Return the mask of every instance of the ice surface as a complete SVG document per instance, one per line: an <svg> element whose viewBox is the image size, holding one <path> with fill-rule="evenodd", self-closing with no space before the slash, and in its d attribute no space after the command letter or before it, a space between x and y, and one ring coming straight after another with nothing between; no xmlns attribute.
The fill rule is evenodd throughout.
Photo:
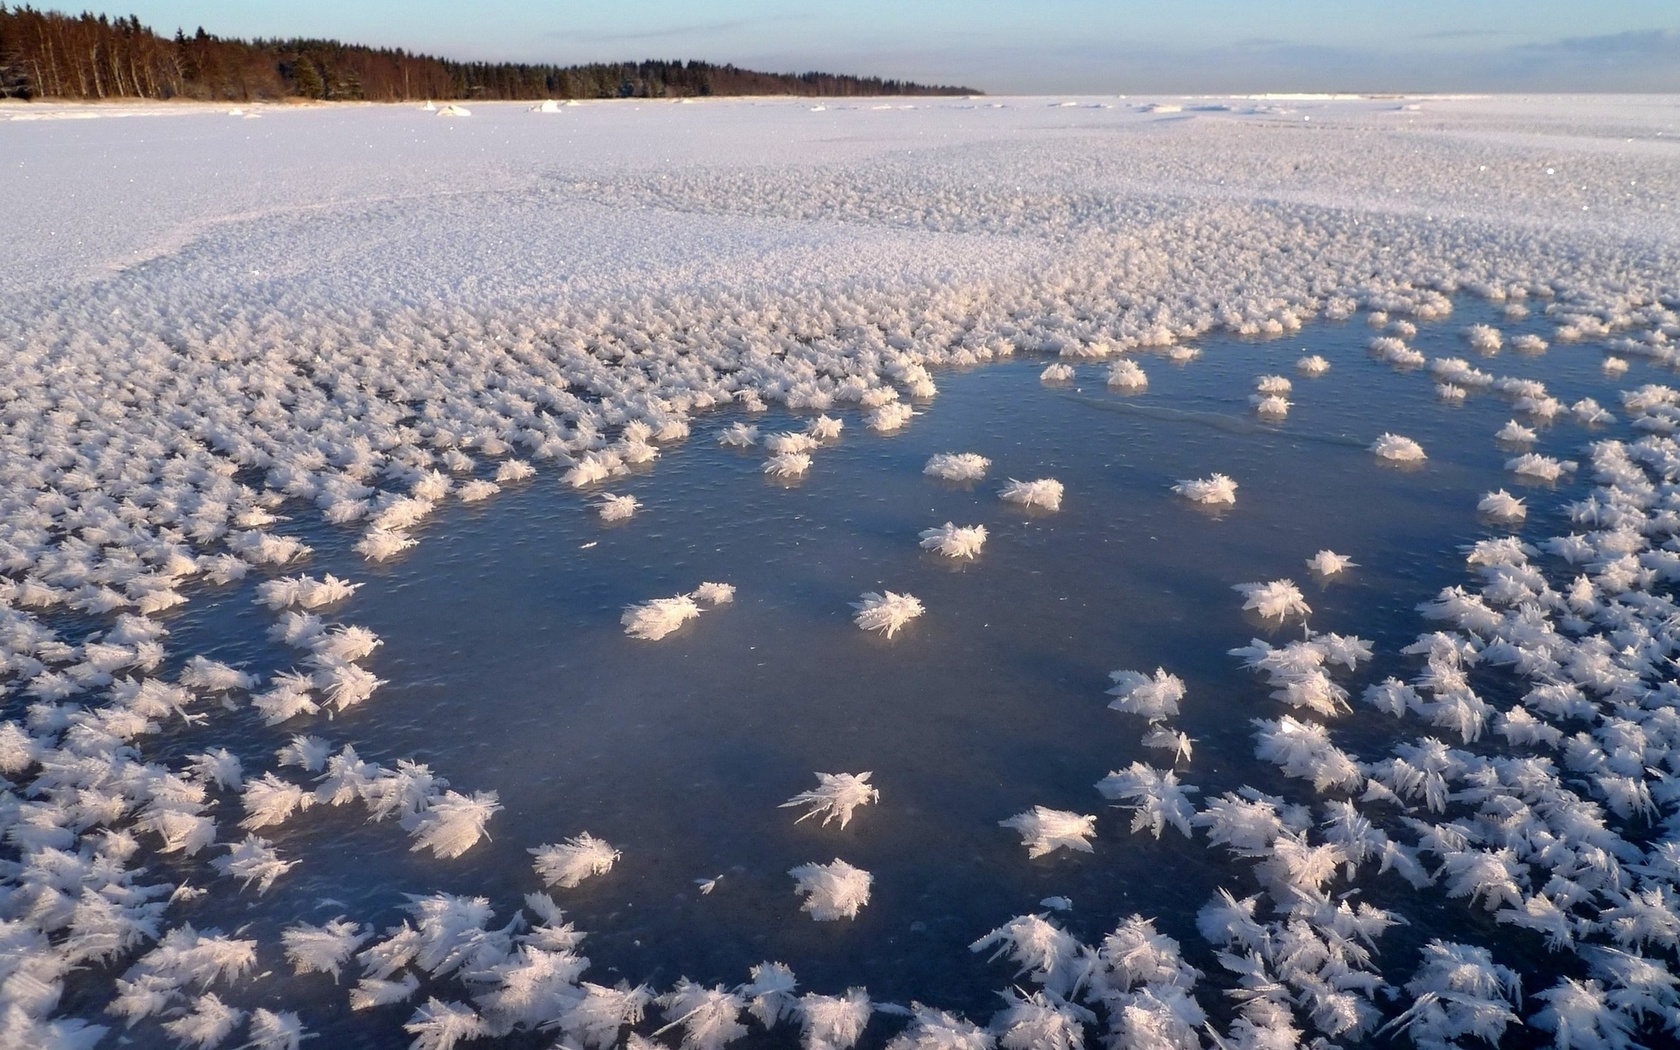
<svg viewBox="0 0 1680 1050"><path fill-rule="evenodd" d="M1516 1018L1578 1045L1658 1042L1674 1004L1676 511L1677 190L1671 99L1345 99L1055 105L1045 100L842 102L816 113L793 101L578 105L558 119L490 103L449 121L411 107L269 107L255 123L204 107L0 105L0 346L0 732L7 1027L29 1045L74 1045L121 1021L141 1043L293 1045L437 1045L543 1026L593 1047L660 1037L711 1050L760 1023L812 1046L1074 1046L1098 1028L1113 1045L1194 1045L1211 1024L1230 1045L1501 1036ZM779 820L773 809L819 768L875 769L888 799L848 826L866 775L798 797L839 822ZM960 951L986 930L1022 969L994 1016L1009 969ZM1112 666L1174 669L1116 677L1113 706L1150 722L1114 735L1103 673ZM1063 929L1029 913L1064 890L1082 903ZM1026 515L975 483L995 463L1011 500L1064 511ZM1284 573L1345 566L1359 573L1298 588ZM586 961L546 883L594 938ZM1524 1001L1506 976L1539 958ZM1377 471L1367 447L1420 469Z"/></svg>

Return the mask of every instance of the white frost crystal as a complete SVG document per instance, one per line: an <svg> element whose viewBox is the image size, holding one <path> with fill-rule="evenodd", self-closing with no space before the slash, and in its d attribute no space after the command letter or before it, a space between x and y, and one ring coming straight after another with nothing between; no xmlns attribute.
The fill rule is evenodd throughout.
<svg viewBox="0 0 1680 1050"><path fill-rule="evenodd" d="M546 886L569 889L577 887L584 879L609 872L621 853L604 841L584 832L557 845L545 845L528 851L536 858L533 867Z"/></svg>
<svg viewBox="0 0 1680 1050"><path fill-rule="evenodd" d="M867 771L859 774L840 774L816 773L818 787L795 796L782 804L782 808L808 806L808 811L798 818L800 822L820 815L825 826L832 820L837 819L841 828L846 827L855 809L879 800L879 791L867 782L873 773Z"/></svg>
<svg viewBox="0 0 1680 1050"><path fill-rule="evenodd" d="M1390 433L1380 434L1369 450L1382 459L1399 463L1413 463L1422 462L1427 458L1421 446L1415 441L1406 437Z"/></svg>
<svg viewBox="0 0 1680 1050"><path fill-rule="evenodd" d="M1037 806L999 823L1001 827L1011 828L1019 832L1031 858L1037 858L1061 848L1090 853L1092 848L1088 840L1095 834L1096 817Z"/></svg>
<svg viewBox="0 0 1680 1050"><path fill-rule="evenodd" d="M868 631L880 631L888 638L892 638L896 632L911 620L921 616L924 611L921 601L910 595L886 591L881 593L865 592L859 602L851 603L853 608L858 610L853 621L862 629Z"/></svg>
<svg viewBox="0 0 1680 1050"><path fill-rule="evenodd" d="M626 607L621 617L621 623L625 628L625 633L634 638L649 640L658 640L677 630L689 620L698 617L701 611L694 598L688 595L679 595L671 597L655 599Z"/></svg>
<svg viewBox="0 0 1680 1050"><path fill-rule="evenodd" d="M836 859L829 864L809 863L791 869L788 874L796 881L795 892L807 898L800 907L818 921L832 921L844 918L855 918L861 908L868 903L873 877L871 873L855 867L842 860Z"/></svg>
<svg viewBox="0 0 1680 1050"><path fill-rule="evenodd" d="M924 530L919 533L921 547L952 558L973 558L978 555L987 538L987 531L983 525L959 527L948 521L944 526Z"/></svg>
<svg viewBox="0 0 1680 1050"><path fill-rule="evenodd" d="M1172 486L1172 491L1195 503L1213 506L1226 505L1234 505L1236 498L1237 483L1222 473L1214 473L1206 478L1182 480Z"/></svg>
<svg viewBox="0 0 1680 1050"><path fill-rule="evenodd" d="M1009 478L1008 484L998 493L1003 500L1028 507L1041 507L1050 511L1058 510L1063 494L1063 484L1055 479L1041 479L1030 481L1021 481Z"/></svg>
<svg viewBox="0 0 1680 1050"><path fill-rule="evenodd" d="M983 479L992 462L985 457L972 453L947 453L933 455L926 463L923 474L951 481L969 481Z"/></svg>

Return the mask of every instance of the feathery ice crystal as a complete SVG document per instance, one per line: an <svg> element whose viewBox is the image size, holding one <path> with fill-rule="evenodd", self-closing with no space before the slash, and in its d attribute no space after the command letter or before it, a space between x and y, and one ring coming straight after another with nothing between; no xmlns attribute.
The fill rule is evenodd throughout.
<svg viewBox="0 0 1680 1050"><path fill-rule="evenodd" d="M535 858L533 867L546 886L567 889L576 888L585 878L608 873L620 856L620 852L604 841L586 831L557 845L546 845L528 850Z"/></svg>
<svg viewBox="0 0 1680 1050"><path fill-rule="evenodd" d="M833 921L845 918L855 918L861 908L868 903L873 877L871 873L855 867L842 860L836 859L829 864L809 863L790 869L789 874L796 882L795 891L806 898L800 909L817 921Z"/></svg>
<svg viewBox="0 0 1680 1050"><path fill-rule="evenodd" d="M1172 491L1196 503L1213 506L1226 505L1234 505L1237 483L1224 474L1215 473L1204 479L1181 480L1172 486Z"/></svg>
<svg viewBox="0 0 1680 1050"><path fill-rule="evenodd" d="M1148 829L1157 840L1168 824L1189 838L1194 836L1191 823L1196 810L1188 797L1198 789L1180 784L1172 771L1161 771L1141 762L1134 762L1128 769L1112 772L1095 786L1104 797L1120 802L1135 812L1131 832Z"/></svg>
<svg viewBox="0 0 1680 1050"><path fill-rule="evenodd" d="M1576 470L1577 464L1570 461L1563 461L1534 453L1527 453L1506 462L1506 469L1520 476L1531 480L1549 483L1554 483L1567 474L1571 474Z"/></svg>
<svg viewBox="0 0 1680 1050"><path fill-rule="evenodd" d="M1389 461L1399 463L1417 463L1425 460L1426 456L1421 446L1412 439L1390 433L1382 433L1370 447L1370 451L1380 458Z"/></svg>
<svg viewBox="0 0 1680 1050"><path fill-rule="evenodd" d="M978 555L987 538L987 531L983 525L960 527L948 522L940 527L923 530L919 533L921 547L952 558L973 558Z"/></svg>
<svg viewBox="0 0 1680 1050"><path fill-rule="evenodd" d="M1529 444L1535 441L1537 437L1535 430L1524 426L1513 419L1507 422L1495 435L1496 440L1517 445Z"/></svg>
<svg viewBox="0 0 1680 1050"><path fill-rule="evenodd" d="M812 457L806 452L785 452L771 456L766 462L763 468L763 473L778 478L800 478L810 469Z"/></svg>
<svg viewBox="0 0 1680 1050"><path fill-rule="evenodd" d="M755 445L758 441L759 433L757 427L740 422L735 422L720 432L717 440L719 444L730 447L745 448Z"/></svg>
<svg viewBox="0 0 1680 1050"><path fill-rule="evenodd" d="M845 828L856 808L879 800L879 791L867 782L873 773L867 771L859 774L840 774L816 773L818 787L798 794L781 804L781 808L809 806L809 810L798 818L796 823L817 816L822 816L822 823L825 827L831 820L838 819L841 828Z"/></svg>
<svg viewBox="0 0 1680 1050"><path fill-rule="evenodd" d="M1089 853L1093 850L1088 840L1095 834L1096 817L1038 806L999 822L999 826L1019 831L1030 858L1037 858L1062 848Z"/></svg>
<svg viewBox="0 0 1680 1050"><path fill-rule="evenodd" d="M677 630L687 621L700 615L701 610L690 595L678 595L672 597L655 599L626 607L620 619L626 634L632 637L647 640L658 640Z"/></svg>
<svg viewBox="0 0 1680 1050"><path fill-rule="evenodd" d="M1055 479L1041 479L1025 482L1010 478L1006 486L998 493L1004 501L1018 504L1027 507L1039 507L1053 511L1058 510L1063 494L1063 484Z"/></svg>
<svg viewBox="0 0 1680 1050"><path fill-rule="evenodd" d="M924 610L919 600L910 595L888 591L881 593L867 592L862 595L860 601L851 603L851 607L858 610L853 620L862 630L882 631L889 640L904 625L923 614Z"/></svg>
<svg viewBox="0 0 1680 1050"><path fill-rule="evenodd" d="M614 522L626 520L633 516L641 503L632 495L615 495L603 493L596 505L600 519L604 522Z"/></svg>
<svg viewBox="0 0 1680 1050"><path fill-rule="evenodd" d="M451 790L431 799L423 811L404 819L404 826L413 832L415 839L412 850L431 849L440 859L452 859L464 853L486 835L484 827L492 815L501 809L496 791L478 792L465 796Z"/></svg>
<svg viewBox="0 0 1680 1050"><path fill-rule="evenodd" d="M1319 575L1327 577L1337 575L1350 568L1358 567L1356 563L1349 557L1324 548L1307 560L1307 565L1311 570Z"/></svg>
<svg viewBox="0 0 1680 1050"><path fill-rule="evenodd" d="M1134 361L1123 359L1112 365L1107 377L1107 384L1110 388L1130 393L1141 392L1148 387L1148 377Z"/></svg>
<svg viewBox="0 0 1680 1050"><path fill-rule="evenodd" d="M1181 702L1186 692L1185 683L1178 677L1158 668L1153 678L1132 670L1119 670L1109 673L1114 686L1107 693L1117 698L1109 703L1109 708L1125 713L1140 715L1154 722L1176 717Z"/></svg>
<svg viewBox="0 0 1680 1050"><path fill-rule="evenodd" d="M909 404L895 401L880 406L866 416L865 422L868 427L880 433L893 433L906 426L915 413Z"/></svg>
<svg viewBox="0 0 1680 1050"><path fill-rule="evenodd" d="M1298 587L1289 578L1262 583L1245 583L1232 587L1244 596L1243 609L1256 611L1262 618L1279 620L1297 618L1306 619L1312 612Z"/></svg>
<svg viewBox="0 0 1680 1050"><path fill-rule="evenodd" d="M932 456L924 467L923 474L951 481L970 481L983 479L991 463L989 459L974 453L943 453Z"/></svg>
<svg viewBox="0 0 1680 1050"><path fill-rule="evenodd" d="M730 603L734 601L736 589L732 584L716 582L704 582L692 593L692 597L700 601L706 602L714 606Z"/></svg>
<svg viewBox="0 0 1680 1050"><path fill-rule="evenodd" d="M1501 332L1491 326L1478 324L1471 326L1465 330L1465 337L1472 348L1484 354L1490 355L1498 352L1503 344L1503 338Z"/></svg>
<svg viewBox="0 0 1680 1050"><path fill-rule="evenodd" d="M1522 522L1526 517L1527 511L1523 501L1501 489L1487 494L1478 502L1477 509L1478 513L1495 522L1509 524Z"/></svg>

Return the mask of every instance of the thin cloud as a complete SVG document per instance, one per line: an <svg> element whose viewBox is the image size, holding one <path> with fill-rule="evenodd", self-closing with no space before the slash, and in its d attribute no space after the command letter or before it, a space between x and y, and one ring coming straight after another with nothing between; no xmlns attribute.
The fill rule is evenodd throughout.
<svg viewBox="0 0 1680 1050"><path fill-rule="evenodd" d="M1510 31L1491 29L1467 29L1465 30L1448 30L1414 34L1412 39L1427 40L1484 39L1495 37L1506 37L1511 35Z"/></svg>
<svg viewBox="0 0 1680 1050"><path fill-rule="evenodd" d="M1680 29L1653 29L1595 36L1566 38L1547 43L1524 45L1515 50L1550 56L1593 56L1615 58L1630 56L1654 57L1680 62Z"/></svg>
<svg viewBox="0 0 1680 1050"><path fill-rule="evenodd" d="M1260 91L1427 91L1680 92L1680 30L1657 29L1513 44L1503 30L1462 30L1403 37L1379 47L1338 46L1256 36L1212 47L1163 47L1135 41L1091 39L1019 39L1004 44L963 28L931 40L895 38L808 40L801 46L766 47L760 32L767 19L721 21L637 31L568 34L568 39L591 51L611 51L629 41L696 40L691 56L774 70L822 69L969 86L994 93L1244 93Z"/></svg>
<svg viewBox="0 0 1680 1050"><path fill-rule="evenodd" d="M1543 90L1670 92L1680 90L1680 32L1673 29L1657 29L1575 38L1512 47L1501 54L1495 71L1503 86L1526 87L1532 84Z"/></svg>
<svg viewBox="0 0 1680 1050"><path fill-rule="evenodd" d="M631 31L603 32L581 31L573 29L561 29L551 30L543 34L546 38L559 39L581 43L614 43L678 37L714 35L743 29L755 24L748 20L727 21L670 26Z"/></svg>
<svg viewBox="0 0 1680 1050"><path fill-rule="evenodd" d="M1239 51L1265 51L1294 46L1292 41L1282 38L1260 37L1251 37L1236 40L1227 46L1230 50Z"/></svg>
<svg viewBox="0 0 1680 1050"><path fill-rule="evenodd" d="M1402 43L1390 48L1340 47L1252 38L1208 49L1171 49L1095 41L1054 47L1034 42L962 53L954 49L875 53L876 62L889 58L909 76L926 81L930 75L995 92L1249 93L1258 91L1437 92L1471 91L1608 92L1680 92L1680 31L1662 29L1518 44L1484 43L1452 48Z"/></svg>

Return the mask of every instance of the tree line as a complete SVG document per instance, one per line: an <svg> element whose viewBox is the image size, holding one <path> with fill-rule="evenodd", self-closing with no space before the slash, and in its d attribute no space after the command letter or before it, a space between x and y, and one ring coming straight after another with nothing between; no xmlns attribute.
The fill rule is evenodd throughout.
<svg viewBox="0 0 1680 1050"><path fill-rule="evenodd" d="M507 100L676 97L783 94L815 96L974 94L969 88L922 85L906 81L816 73L772 74L698 61L660 61L572 66L513 63L461 62L394 49L309 39L247 41L213 36L201 27L190 37L178 29L173 39L160 36L135 17L79 16L0 4L0 97L80 99L143 98L243 102L290 99L400 101L428 99Z"/></svg>

